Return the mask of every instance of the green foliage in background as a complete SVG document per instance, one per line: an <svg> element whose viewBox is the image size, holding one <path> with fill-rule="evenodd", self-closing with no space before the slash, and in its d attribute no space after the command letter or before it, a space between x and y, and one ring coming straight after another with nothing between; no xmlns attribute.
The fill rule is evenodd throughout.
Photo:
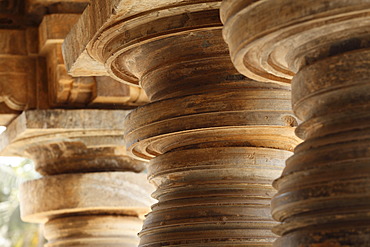
<svg viewBox="0 0 370 247"><path fill-rule="evenodd" d="M43 241L40 237L39 225L24 223L20 218L20 211L18 198L19 186L25 180L37 178L39 175L35 172L31 161L26 159L18 164L6 165L1 163L0 159L0 247L35 247L42 246Z"/></svg>

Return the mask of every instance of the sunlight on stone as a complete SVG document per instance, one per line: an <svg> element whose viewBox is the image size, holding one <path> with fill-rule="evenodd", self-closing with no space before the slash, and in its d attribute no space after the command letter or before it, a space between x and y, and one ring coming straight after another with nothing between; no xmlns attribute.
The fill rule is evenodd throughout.
<svg viewBox="0 0 370 247"><path fill-rule="evenodd" d="M20 163L25 160L25 158L17 157L10 157L0 156L0 164L14 167L19 166ZM26 163L25 168L27 171L33 169L33 168L31 164L27 164ZM4 126L0 126L0 134L4 132L6 129L6 127Z"/></svg>

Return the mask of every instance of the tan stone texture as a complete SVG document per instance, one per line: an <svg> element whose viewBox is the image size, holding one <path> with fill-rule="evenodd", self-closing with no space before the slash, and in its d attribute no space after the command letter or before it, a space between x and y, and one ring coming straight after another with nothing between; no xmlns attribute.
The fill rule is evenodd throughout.
<svg viewBox="0 0 370 247"><path fill-rule="evenodd" d="M72 1L28 0L24 2L7 0L0 3L0 122L9 128L0 138L1 154L21 155L35 160L37 170L46 177L24 184L22 198L24 219L45 223L48 247L85 246L134 246L147 247L170 246L273 246L278 247L367 246L369 242L369 198L368 166L370 78L370 4L368 0L202 0L116 0ZM153 197L158 200L145 220L140 235L140 244L134 233L139 230L140 218L148 211L150 186L144 184L145 161L149 161L148 178L156 187ZM52 108L81 109L76 110L52 110Z"/></svg>
<svg viewBox="0 0 370 247"><path fill-rule="evenodd" d="M123 138L123 121L128 112L123 110L34 110L24 112L12 122L1 136L0 151L2 155L11 155L29 157L35 161L35 167L44 177L23 183L21 187L20 199L22 219L28 222L45 224L47 242L46 246L116 246L120 244L126 246L136 246L138 241L137 234L140 228L143 216L150 211L150 205L155 202L150 196L154 188L147 181L145 173L141 173L146 167L144 162L134 160L127 155ZM76 231L71 222L85 226ZM119 231L126 231L125 233L115 234Z"/></svg>
<svg viewBox="0 0 370 247"><path fill-rule="evenodd" d="M109 75L118 81L142 87L153 102L132 111L125 119L125 137L128 150L134 157L150 161L149 178L158 188L153 195L159 202L152 206L153 210L147 217L140 235L140 247L167 246L269 246L276 239L270 230L275 224L270 215L270 201L274 191L271 185L272 181L279 176L284 161L300 140L294 136L294 128L298 123L291 113L289 85L279 85L253 81L241 75L234 69L221 33L222 26L219 16L220 1L168 1L164 2L142 1L118 1L114 2L96 1L86 11L65 40L63 50L68 70L72 73L91 73L87 70L96 68L87 66L86 56L104 65ZM77 37L83 42L75 42ZM82 30L88 30L86 36Z"/></svg>
<svg viewBox="0 0 370 247"><path fill-rule="evenodd" d="M367 246L369 242L369 197L368 162L369 158L368 145L368 119L370 92L369 78L370 56L369 47L370 41L370 2L361 0L347 1L336 0L330 1L311 0L307 1L288 0L276 1L235 1L225 0L221 9L221 14L224 24L224 37L229 45L232 59L237 69L245 75L255 79L283 84L292 83L292 102L294 113L303 122L297 127L296 134L306 140L296 147L293 156L288 159L281 177L273 183L278 192L272 200L272 216L282 223L272 229L281 236L273 245L277 247L296 246Z"/></svg>
<svg viewBox="0 0 370 247"><path fill-rule="evenodd" d="M67 215L88 215L101 214L142 216L149 211L150 205L153 201L150 197L152 187L147 183L145 174L137 174L130 172L111 172L101 173L70 174L50 176L39 179L26 182L22 184L20 201L22 206L22 219L29 222L45 223L49 219Z"/></svg>
<svg viewBox="0 0 370 247"><path fill-rule="evenodd" d="M107 215L103 216L89 216L69 217L65 217L51 220L45 224L45 237L50 240L46 247L54 247L71 246L88 247L92 246L97 247L109 246L110 247L136 247L138 244L138 239L137 234L140 230L142 225L142 221L136 217L126 216L116 216Z"/></svg>

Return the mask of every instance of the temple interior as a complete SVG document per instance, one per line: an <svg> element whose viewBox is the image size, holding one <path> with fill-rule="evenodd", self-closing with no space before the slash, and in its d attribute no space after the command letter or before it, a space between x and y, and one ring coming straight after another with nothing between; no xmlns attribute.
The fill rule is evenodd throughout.
<svg viewBox="0 0 370 247"><path fill-rule="evenodd" d="M370 245L370 0L4 0L0 0L0 125L7 128L0 136L0 156L24 157L34 161L36 170L43 177L25 182L19 187L22 221L42 224L46 247L242 247L365 247Z"/></svg>

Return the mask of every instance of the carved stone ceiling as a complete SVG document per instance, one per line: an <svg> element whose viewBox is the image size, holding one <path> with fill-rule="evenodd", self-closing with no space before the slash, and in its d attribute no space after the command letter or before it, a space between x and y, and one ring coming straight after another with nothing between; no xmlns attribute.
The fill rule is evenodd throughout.
<svg viewBox="0 0 370 247"><path fill-rule="evenodd" d="M27 26L37 26L41 21L43 16L48 14L61 13L82 13L85 8L88 4L89 0L23 0L0 0L0 29L8 29L19 28Z"/></svg>
<svg viewBox="0 0 370 247"><path fill-rule="evenodd" d="M24 110L64 108L73 109L89 108L100 109L130 109L149 101L141 89L120 83L108 77L106 73L92 73L82 76L72 76L67 73L62 54L62 44L64 39L78 20L83 11L89 4L91 0L0 0L0 125L7 125Z"/></svg>

